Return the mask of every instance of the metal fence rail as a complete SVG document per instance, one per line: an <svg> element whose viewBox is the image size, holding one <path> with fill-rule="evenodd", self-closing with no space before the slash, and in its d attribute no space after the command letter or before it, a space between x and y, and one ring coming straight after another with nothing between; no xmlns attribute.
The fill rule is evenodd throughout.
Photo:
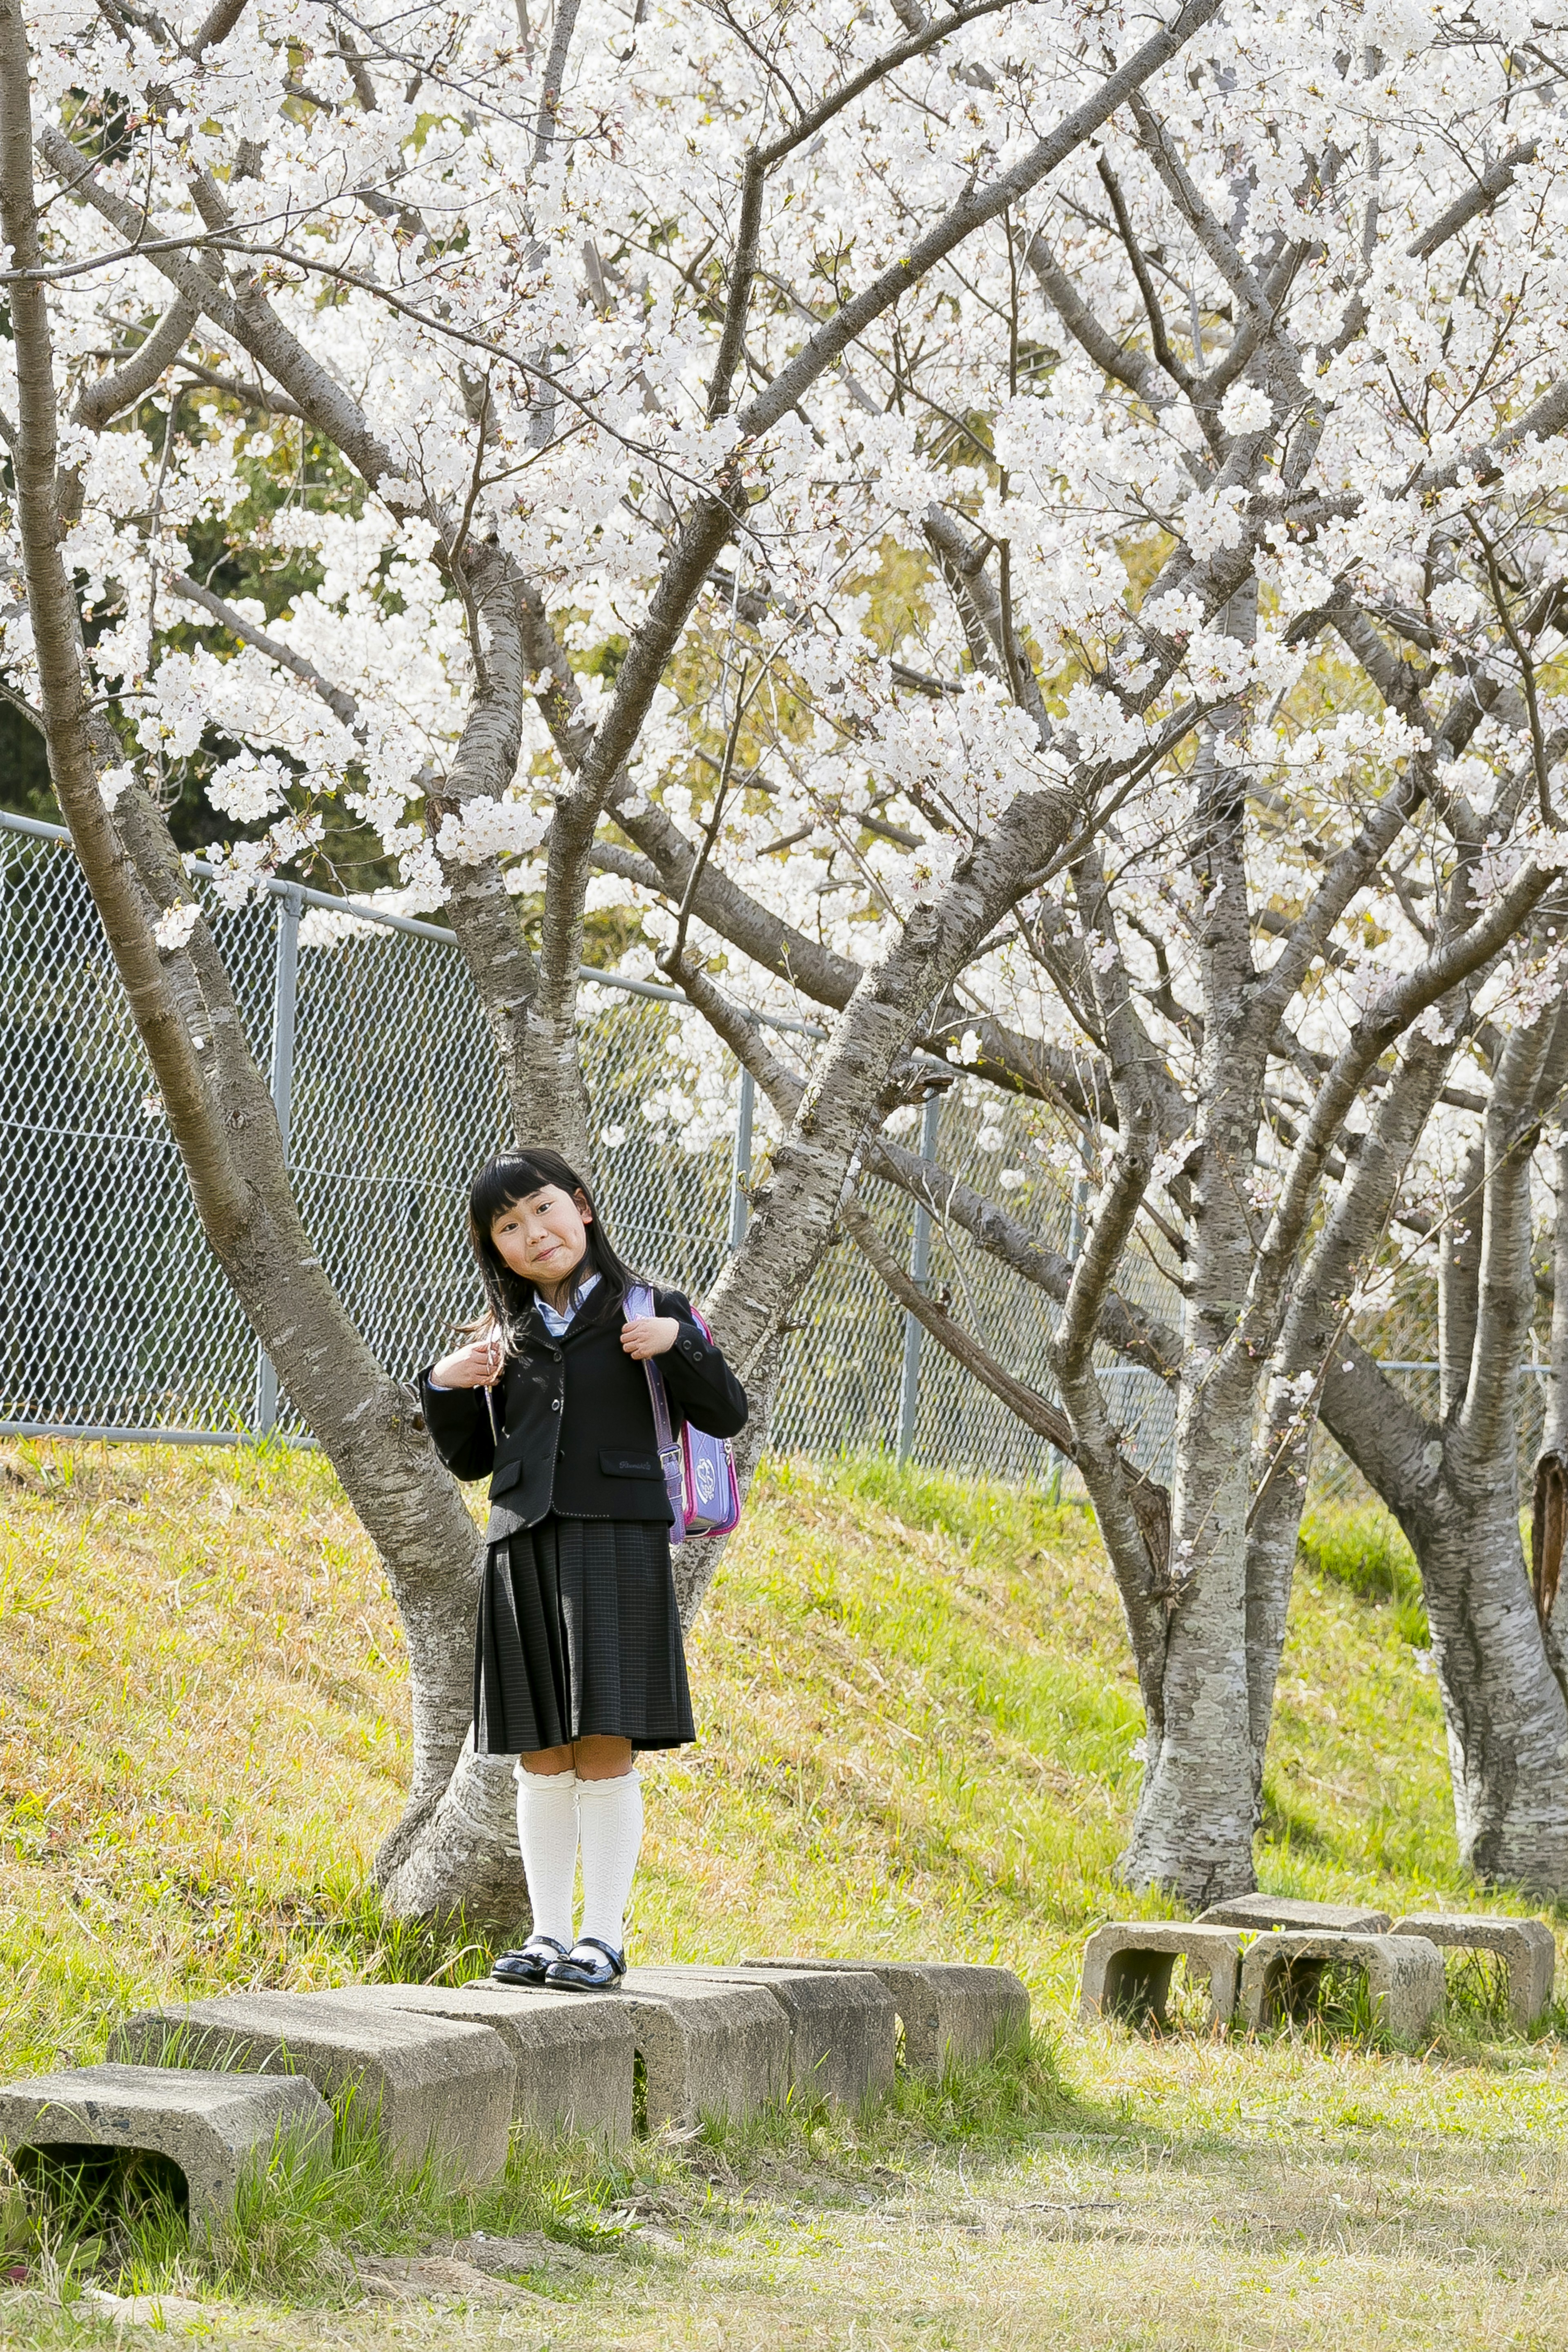
<svg viewBox="0 0 1568 2352"><path fill-rule="evenodd" d="M305 1433L206 1245L90 896L63 830L0 813L0 1432L214 1444ZM477 1299L463 1233L463 1204L472 1170L506 1135L505 1100L480 1005L450 932L283 883L232 912L213 901L198 865L193 873L274 1099L306 1228L369 1347L399 1377L426 1362ZM745 1234L747 1179L766 1118L747 1076L700 1034L684 998L653 984L595 972L582 992L580 1041L595 1125L601 1202L624 1255L659 1277L701 1294ZM1054 1452L967 1376L891 1298L851 1244L831 1252L804 1301L779 1400L774 1444L812 1454L878 1444L952 1472L1023 1480L1061 1476ZM906 1119L905 1141L1009 1203L1051 1244L1073 1250L1083 1193L1051 1116L965 1076ZM1050 1393L1046 1354L1055 1313L1038 1291L892 1188L871 1185L867 1205L917 1280L946 1295L1014 1374ZM1173 1400L1158 1378L1105 1354L1102 1372L1136 1460L1168 1475ZM1425 1403L1432 1381L1431 1300L1417 1283L1365 1338ZM1321 1436L1313 1485L1318 1495L1371 1499L1338 1450ZM1131 1266L1133 1294L1167 1320L1180 1304L1149 1263ZM1534 1386L1526 1394L1527 1442L1540 1427Z"/></svg>

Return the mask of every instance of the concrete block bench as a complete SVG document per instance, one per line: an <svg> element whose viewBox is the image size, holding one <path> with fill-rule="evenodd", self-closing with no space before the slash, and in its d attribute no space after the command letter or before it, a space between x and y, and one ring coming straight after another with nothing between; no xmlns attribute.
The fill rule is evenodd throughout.
<svg viewBox="0 0 1568 2352"><path fill-rule="evenodd" d="M1381 1934L1389 1930L1392 1917L1386 1911L1355 1906L1329 1904L1253 1893L1211 1906L1199 1916L1202 1924L1222 1925L1264 1931L1281 1929L1344 1933Z"/></svg>
<svg viewBox="0 0 1568 2352"><path fill-rule="evenodd" d="M1242 1930L1211 1924L1148 1920L1109 1924L1093 1932L1084 1948L1079 2015L1086 2021L1113 2015L1166 2024L1171 1981L1177 1958L1185 1959L1189 1983L1205 1988L1210 2026L1229 2022L1237 2002Z"/></svg>
<svg viewBox="0 0 1568 2352"><path fill-rule="evenodd" d="M517 2073L505 2040L491 2027L400 2011L334 2008L313 1995L261 1992L230 1995L138 2013L117 2029L110 2043L110 2057L152 2065L305 2076L329 2100L351 2089L393 2160L413 2168L427 2160L451 2183L481 2183L497 2176L506 2162Z"/></svg>
<svg viewBox="0 0 1568 2352"><path fill-rule="evenodd" d="M643 2062L648 2127L695 2126L705 2116L738 2122L785 2094L789 2083L790 2033L789 2020L778 2000L760 1985L670 1975L656 1969L632 1969L616 1994L564 1996L617 2003L632 2019L636 2053Z"/></svg>
<svg viewBox="0 0 1568 2352"><path fill-rule="evenodd" d="M1428 1913L1406 1915L1395 1922L1392 1933L1420 1937L1437 1947L1493 1954L1504 1962L1508 1974L1510 2020L1521 2032L1533 2026L1551 2001L1554 1986L1556 1948L1552 1932L1543 1920Z"/></svg>
<svg viewBox="0 0 1568 2352"><path fill-rule="evenodd" d="M1248 2031L1259 2031L1275 2021L1293 1992L1312 1992L1329 1966L1357 1969L1364 1973L1377 2021L1395 2038L1406 2042L1421 2041L1431 2029L1447 1999L1443 1958L1434 1944L1418 1937L1347 1932L1284 1930L1260 1936L1243 1954L1240 1990L1240 2019Z"/></svg>
<svg viewBox="0 0 1568 2352"><path fill-rule="evenodd" d="M313 2084L300 2076L248 2075L112 2063L46 2074L0 2086L0 2143L25 2173L30 2158L40 2158L83 2174L110 2191L136 2158L152 2156L174 2168L183 2183L191 2227L221 2234L232 2219L236 2191L248 2167L265 2168L280 2138L287 2137L305 2153L329 2158L332 2140L331 2113Z"/></svg>
<svg viewBox="0 0 1568 2352"><path fill-rule="evenodd" d="M639 1985L651 1989L662 1982L679 1990L694 1983L756 1986L777 2002L789 2024L789 2086L799 2098L821 2098L852 2113L872 2099L885 2097L893 2087L896 2045L896 2018L894 2001L872 1970L813 1969L779 1964L764 1967L664 1966L635 1970Z"/></svg>
<svg viewBox="0 0 1568 2352"><path fill-rule="evenodd" d="M620 2147L632 2137L635 2032L633 2019L617 2001L549 1989L514 1988L483 1978L458 1987L382 1983L339 1988L302 1997L332 2011L430 2016L491 2028L507 2046L516 2072L512 2120L539 2137L570 2131Z"/></svg>
<svg viewBox="0 0 1568 2352"><path fill-rule="evenodd" d="M874 1976L890 1997L904 2034L904 2063L913 2072L939 2077L950 2063L984 2063L1005 2043L1026 2037L1030 2028L1030 1998L1025 1985L1010 1971L1000 1967L960 1963L762 1958L744 1962L747 1969L835 1972L852 1970Z"/></svg>

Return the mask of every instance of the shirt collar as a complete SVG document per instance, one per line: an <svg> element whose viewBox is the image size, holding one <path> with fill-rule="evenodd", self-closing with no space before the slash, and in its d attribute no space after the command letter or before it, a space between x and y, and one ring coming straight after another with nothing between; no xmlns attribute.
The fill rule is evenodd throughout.
<svg viewBox="0 0 1568 2352"><path fill-rule="evenodd" d="M573 1319L578 1308L597 1285L600 1277L596 1272L592 1272L582 1284L576 1301L570 1301L563 1310L557 1310L537 1295L535 1302L537 1310L548 1334L556 1339L562 1337Z"/></svg>

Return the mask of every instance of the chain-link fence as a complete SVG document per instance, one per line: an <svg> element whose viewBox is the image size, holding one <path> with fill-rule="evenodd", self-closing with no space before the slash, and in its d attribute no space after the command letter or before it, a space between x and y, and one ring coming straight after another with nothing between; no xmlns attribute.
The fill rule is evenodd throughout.
<svg viewBox="0 0 1568 2352"><path fill-rule="evenodd" d="M83 877L60 829L0 814L0 1431L216 1443L301 1429L202 1236L182 1167ZM400 917L352 918L320 895L284 885L235 911L219 908L194 872L257 1061L268 1071L303 1217L322 1262L374 1353L399 1376L426 1361L476 1301L461 1214L470 1172L506 1131L502 1094L482 1011L449 932ZM601 975L582 990L581 1033L604 1211L625 1256L700 1295L745 1230L747 1176L763 1126L750 1085L671 991ZM811 1453L884 1444L934 1465L1017 1479L1054 1475L1057 1457L915 1328L847 1242L834 1248L802 1307L779 1406L775 1444ZM1075 1187L1040 1150L1029 1111L965 1076L931 1106L908 1140L988 1189L1011 1188L1021 1213L1059 1247L1071 1246ZM871 1205L891 1244L959 1308L1016 1374L1044 1388L1051 1313L1040 1293L887 1188L870 1187ZM1106 1362L1136 1454L1155 1466L1168 1452L1171 1404L1157 1379ZM1149 1304L1170 1307L1151 1270Z"/></svg>
<svg viewBox="0 0 1568 2352"><path fill-rule="evenodd" d="M90 896L61 830L0 814L0 1434L40 1433L213 1443L302 1432L206 1244ZM404 918L345 916L339 902L286 885L234 911L219 908L194 872L257 1061L268 1072L303 1218L322 1262L374 1354L398 1376L413 1372L476 1304L462 1213L471 1171L506 1133L503 1095L479 1003L450 933ZM598 974L581 993L581 1046L594 1118L602 1207L631 1262L701 1295L745 1230L747 1180L763 1129L750 1084L671 991ZM880 1444L933 1465L1015 1480L1061 1477L1055 1454L922 1334L847 1241L833 1249L803 1303L780 1395L773 1443L812 1454ZM1046 1114L965 1076L905 1121L904 1142L1009 1203L1048 1244L1072 1253L1084 1194L1065 1131ZM893 1189L872 1185L868 1204L903 1262L956 1309L1014 1375L1050 1393L1046 1355L1054 1313L1039 1291ZM1167 1473L1173 1402L1157 1377L1105 1355L1102 1370L1135 1459ZM1425 1394L1431 1340L1411 1345L1416 1297L1375 1348ZM1124 1287L1166 1320L1180 1304L1151 1261L1137 1260ZM1351 1496L1354 1473L1323 1440L1319 1486Z"/></svg>

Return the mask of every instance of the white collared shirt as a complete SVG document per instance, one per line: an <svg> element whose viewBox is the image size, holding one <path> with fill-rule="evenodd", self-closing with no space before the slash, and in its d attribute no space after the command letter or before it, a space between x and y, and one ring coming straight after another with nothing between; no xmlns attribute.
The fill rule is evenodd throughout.
<svg viewBox="0 0 1568 2352"><path fill-rule="evenodd" d="M597 1286L600 1278L596 1271L584 1281L575 1301L570 1301L564 1310L557 1310L536 1293L536 1306L549 1335L557 1339L563 1336L582 1302Z"/></svg>

